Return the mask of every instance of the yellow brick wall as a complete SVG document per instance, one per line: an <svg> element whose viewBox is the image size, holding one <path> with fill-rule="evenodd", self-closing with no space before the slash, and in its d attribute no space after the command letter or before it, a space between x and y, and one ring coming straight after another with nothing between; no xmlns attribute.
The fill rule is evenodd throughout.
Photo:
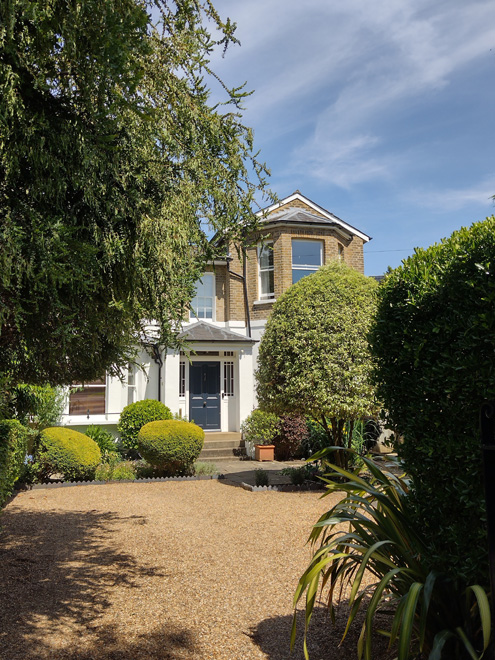
<svg viewBox="0 0 495 660"><path fill-rule="evenodd" d="M363 240L355 236L351 239L345 239L332 228L300 227L283 227L262 232L257 236L253 237L253 241L259 242L262 236L273 243L274 273L274 291L276 300L292 283L292 238L320 240L323 244L323 265L339 257L339 244L343 250L343 258L346 263L360 272L364 274ZM243 275L243 264L234 247L230 246L231 261L228 269L221 270L217 266L217 312L216 317L217 321L230 320L246 321L243 285L242 281L231 273ZM254 304L259 298L258 250L256 244L247 249L246 261L248 300L251 320L262 320L268 317L272 308L272 302ZM298 199L279 207L270 214L293 207L301 208L321 217L326 217ZM229 268L232 272L227 276ZM221 301L224 293L225 300Z"/></svg>
<svg viewBox="0 0 495 660"><path fill-rule="evenodd" d="M210 266L206 268L206 272L213 272L215 275L216 290L215 295L215 320L218 321L223 322L228 320L228 292L226 266L217 266Z"/></svg>

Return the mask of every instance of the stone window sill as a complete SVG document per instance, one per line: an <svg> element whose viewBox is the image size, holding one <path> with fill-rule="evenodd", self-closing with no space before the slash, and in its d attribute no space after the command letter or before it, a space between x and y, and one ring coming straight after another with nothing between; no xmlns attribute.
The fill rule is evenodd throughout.
<svg viewBox="0 0 495 660"><path fill-rule="evenodd" d="M268 299L256 300L252 303L255 305L261 305L272 304L277 301L276 300L275 298L266 298Z"/></svg>

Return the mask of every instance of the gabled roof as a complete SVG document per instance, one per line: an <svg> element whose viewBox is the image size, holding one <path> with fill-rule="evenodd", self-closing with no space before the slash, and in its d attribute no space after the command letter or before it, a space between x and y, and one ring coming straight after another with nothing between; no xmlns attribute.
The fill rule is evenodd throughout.
<svg viewBox="0 0 495 660"><path fill-rule="evenodd" d="M254 344L256 341L243 335L238 334L224 328L212 325L203 321L198 321L187 328L179 334L179 338L191 342L213 342Z"/></svg>
<svg viewBox="0 0 495 660"><path fill-rule="evenodd" d="M266 208L257 213L258 217L265 216L261 221L264 227L273 224L307 224L331 227L340 230L348 236L349 234L358 236L366 243L372 238L339 218L339 217L313 202L296 190L293 194ZM289 205L295 201L302 202L307 208L303 208Z"/></svg>

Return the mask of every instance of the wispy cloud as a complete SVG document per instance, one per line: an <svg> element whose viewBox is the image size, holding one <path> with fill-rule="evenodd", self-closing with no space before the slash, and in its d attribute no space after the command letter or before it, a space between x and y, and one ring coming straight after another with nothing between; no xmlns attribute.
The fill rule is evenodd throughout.
<svg viewBox="0 0 495 660"><path fill-rule="evenodd" d="M495 173L471 186L460 188L446 188L439 190L426 190L416 189L407 193L406 198L412 203L436 211L456 211L468 206L478 205L480 207L484 207L486 213L495 213L495 207L493 197L495 194Z"/></svg>
<svg viewBox="0 0 495 660"><path fill-rule="evenodd" d="M247 122L256 125L262 124L272 140L298 130L298 142L294 147L289 169L347 188L358 182L393 177L404 161L387 131L387 118L399 119L422 95L447 88L456 75L482 56L487 56L494 45L495 3L491 0L440 0L434 4L427 0L384 0L378 4L365 0L350 0L346 3L323 3L319 0L312 0L287 7L286 0L252 0L239 6L221 0L217 5L238 20L242 48L232 52L226 61L226 74L247 79L257 92L248 102ZM242 67L244 61L249 61L251 69Z"/></svg>

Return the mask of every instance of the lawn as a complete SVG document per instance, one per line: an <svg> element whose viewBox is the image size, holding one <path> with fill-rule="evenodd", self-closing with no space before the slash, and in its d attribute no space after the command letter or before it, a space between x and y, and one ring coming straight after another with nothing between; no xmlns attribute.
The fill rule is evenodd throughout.
<svg viewBox="0 0 495 660"><path fill-rule="evenodd" d="M330 504L330 497L320 501L318 493L249 492L213 480L207 481L90 486L21 492L6 508L1 518L0 545L2 576L0 583L0 657L5 660L144 660L159 659L284 660L288 658L293 595L298 579L310 559L310 549L305 544L312 524ZM323 609L317 612L310 647L312 660L330 659L345 660L355 657L356 634L351 636L343 648L336 648L343 628L333 629ZM293 660L304 657L299 642Z"/></svg>

